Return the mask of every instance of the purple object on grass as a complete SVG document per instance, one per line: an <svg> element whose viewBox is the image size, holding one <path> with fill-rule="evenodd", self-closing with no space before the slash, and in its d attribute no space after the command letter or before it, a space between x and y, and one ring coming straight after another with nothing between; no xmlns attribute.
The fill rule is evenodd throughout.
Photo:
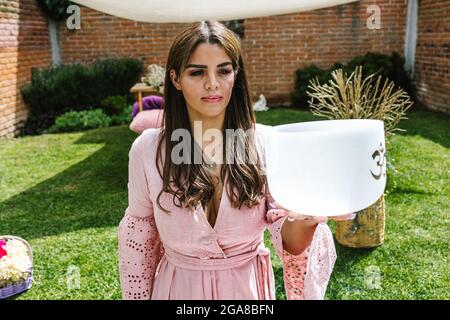
<svg viewBox="0 0 450 320"><path fill-rule="evenodd" d="M160 109L162 108L163 101L163 97L156 95L151 95L147 96L144 96L142 100L143 110L147 110ZM131 117L132 115L132 119L136 116L139 111L139 107L138 102L135 102L133 106L132 112Z"/></svg>

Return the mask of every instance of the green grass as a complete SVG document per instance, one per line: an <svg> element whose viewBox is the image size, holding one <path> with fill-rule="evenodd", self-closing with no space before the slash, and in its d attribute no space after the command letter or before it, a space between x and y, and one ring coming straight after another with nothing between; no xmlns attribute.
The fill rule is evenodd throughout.
<svg viewBox="0 0 450 320"><path fill-rule="evenodd" d="M47 135L14 139L0 140L0 234L13 234L28 239L34 250L34 273L36 281L32 289L18 296L17 299L120 299L117 252L117 227L127 205L127 171L128 151L136 135L125 126L76 133ZM336 243L338 258L326 295L326 299L448 299L449 269L448 261L450 197L450 117L439 113L427 112L408 113L409 120L402 120L400 127L409 130L391 138L389 151L394 158L397 171L393 175L394 186L386 197L386 236L384 245L368 250L345 248ZM285 108L257 113L258 122L272 125L293 122L318 120L309 113ZM272 255L277 283L277 298L283 299L282 267L276 256ZM367 282L373 272L380 275L379 286L373 287ZM78 277L81 285L76 285Z"/></svg>

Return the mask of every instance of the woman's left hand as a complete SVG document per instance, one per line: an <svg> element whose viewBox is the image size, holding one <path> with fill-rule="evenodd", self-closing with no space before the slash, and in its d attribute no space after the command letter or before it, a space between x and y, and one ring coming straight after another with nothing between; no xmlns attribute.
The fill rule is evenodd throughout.
<svg viewBox="0 0 450 320"><path fill-rule="evenodd" d="M288 216L288 219L292 221L295 220L310 220L319 223L327 222L330 219L336 221L345 221L352 220L356 217L356 213L352 213L344 215L334 216L310 216L297 213L291 211Z"/></svg>
<svg viewBox="0 0 450 320"><path fill-rule="evenodd" d="M289 213L288 218L290 221L297 220L308 220L319 223L326 222L330 219L336 221L345 221L352 220L356 217L356 213L351 213L343 215L333 216L314 216L304 215L299 213L293 212L285 208L284 208L277 203L275 201L275 206L279 206L277 207L285 210L290 212Z"/></svg>
<svg viewBox="0 0 450 320"><path fill-rule="evenodd" d="M274 201L274 202L270 204L270 207L274 209L280 209L285 210L289 212L288 219L288 220L292 221L297 220L308 220L312 222L320 223L323 222L327 222L329 218L330 219L336 221L345 221L352 220L356 217L356 213L351 213L343 215L335 216L319 217L321 216L310 216L295 212L289 210L280 205L278 202Z"/></svg>

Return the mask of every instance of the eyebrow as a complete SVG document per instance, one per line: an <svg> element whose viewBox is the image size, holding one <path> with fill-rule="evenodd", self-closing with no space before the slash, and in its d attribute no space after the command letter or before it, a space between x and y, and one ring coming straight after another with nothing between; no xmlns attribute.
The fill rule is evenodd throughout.
<svg viewBox="0 0 450 320"><path fill-rule="evenodd" d="M188 68L201 68L205 69L208 67L205 65L189 64L185 67ZM230 65L233 63L229 62L224 62L216 66L218 67L227 66L225 65Z"/></svg>

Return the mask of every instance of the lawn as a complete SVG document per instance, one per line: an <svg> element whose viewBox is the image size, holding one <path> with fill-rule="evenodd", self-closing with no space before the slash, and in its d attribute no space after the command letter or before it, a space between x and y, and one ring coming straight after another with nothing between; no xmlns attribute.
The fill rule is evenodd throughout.
<svg viewBox="0 0 450 320"><path fill-rule="evenodd" d="M120 299L117 252L117 227L127 205L127 165L129 148L137 135L124 126L68 134L54 134L12 139L0 140L0 234L12 234L28 239L34 250L34 272L35 282L32 289L16 299ZM394 157L397 171L391 174L393 186L386 198L386 228L385 244L373 249L350 249L336 244L338 257L326 295L326 299L449 299L449 266L448 262L450 198L450 116L439 113L421 111L408 113L409 120L403 120L399 126L408 130L391 138L389 153ZM284 109L256 113L258 122L271 125L317 119L308 112ZM281 265L276 256L272 255L277 282L277 298L284 299Z"/></svg>

